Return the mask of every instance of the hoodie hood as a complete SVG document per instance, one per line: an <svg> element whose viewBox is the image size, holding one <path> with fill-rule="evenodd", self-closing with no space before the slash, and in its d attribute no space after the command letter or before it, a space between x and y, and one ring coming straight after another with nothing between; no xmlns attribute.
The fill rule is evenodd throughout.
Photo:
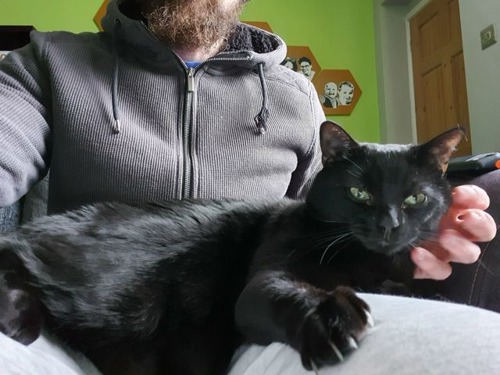
<svg viewBox="0 0 500 375"><path fill-rule="evenodd" d="M217 69L239 68L254 70L258 73L261 87L262 96L261 109L253 118L259 134L264 134L267 129L266 124L269 116L268 101L268 93L265 75L266 70L281 63L286 58L286 46L283 40L278 36L263 30L240 22L233 33L229 38L225 49L209 59L204 65ZM127 44L127 49L136 50L138 55L155 63L163 65L171 63L182 64L179 58L169 47L165 45L152 34L147 27L137 7L136 3L130 0L112 0L108 5L106 14L102 21L103 31L111 36L115 68L113 78L112 92L114 125L113 130L117 135L120 131L120 119L118 97L118 74L119 66L117 54L121 44Z"/></svg>
<svg viewBox="0 0 500 375"><path fill-rule="evenodd" d="M239 23L235 31L230 37L226 48L208 61L231 61L233 65L255 70L260 63L266 69L273 65L278 65L286 58L286 46L284 42L279 36L243 23ZM175 57L174 53L157 39L148 29L138 10L134 8L134 4L129 0L111 0L108 6L106 14L102 20L102 24L104 32L138 50L144 56L158 62L164 62Z"/></svg>

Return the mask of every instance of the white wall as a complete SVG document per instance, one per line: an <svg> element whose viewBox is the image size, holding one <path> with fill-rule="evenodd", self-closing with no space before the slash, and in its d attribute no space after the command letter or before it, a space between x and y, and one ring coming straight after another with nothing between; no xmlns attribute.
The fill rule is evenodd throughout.
<svg viewBox="0 0 500 375"><path fill-rule="evenodd" d="M407 42L405 28L405 18L407 11L407 6L383 6L384 0L374 0L374 20L376 40L377 68L379 96L379 104L381 139L383 143L412 143L411 104L409 94L409 84L407 50L406 46Z"/></svg>
<svg viewBox="0 0 500 375"><path fill-rule="evenodd" d="M495 24L497 41L500 37L500 0L483 0L479 1L467 0L460 0L460 7L463 43L471 129L471 133L473 153L500 151L500 41L483 51L480 44L480 31L491 24Z"/></svg>
<svg viewBox="0 0 500 375"><path fill-rule="evenodd" d="M472 153L500 151L500 41L486 50L481 51L479 32L493 22L497 29L497 39L500 39L500 0L460 0L460 7L469 109L472 146ZM408 55L406 18L428 0L412 0L408 5L396 6L382 6L383 0L373 0L374 6L375 30L377 53L381 136L382 142L397 143L415 142L412 122L413 114Z"/></svg>

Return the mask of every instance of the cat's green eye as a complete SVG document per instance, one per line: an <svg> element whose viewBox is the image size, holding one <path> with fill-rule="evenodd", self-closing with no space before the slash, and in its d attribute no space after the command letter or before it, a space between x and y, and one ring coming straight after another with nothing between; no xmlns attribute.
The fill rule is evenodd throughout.
<svg viewBox="0 0 500 375"><path fill-rule="evenodd" d="M423 193L418 193L407 197L404 201L404 207L418 207L426 203L427 201L427 196Z"/></svg>
<svg viewBox="0 0 500 375"><path fill-rule="evenodd" d="M370 204L372 200L372 197L370 193L363 189L355 187L350 187L349 192L352 198L357 202L361 203Z"/></svg>

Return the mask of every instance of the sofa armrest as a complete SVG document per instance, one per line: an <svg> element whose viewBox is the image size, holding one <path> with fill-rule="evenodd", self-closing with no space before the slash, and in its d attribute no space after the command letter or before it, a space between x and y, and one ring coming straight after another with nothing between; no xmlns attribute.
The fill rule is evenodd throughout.
<svg viewBox="0 0 500 375"><path fill-rule="evenodd" d="M6 207L0 208L0 232L10 231L16 228L20 224L25 223L39 217L47 214L47 209L48 191L49 179L48 175L46 177L32 187L28 193L17 202L10 206Z"/></svg>
<svg viewBox="0 0 500 375"><path fill-rule="evenodd" d="M0 232L13 231L20 222L22 206L22 202L18 201L12 205L6 207L0 208Z"/></svg>

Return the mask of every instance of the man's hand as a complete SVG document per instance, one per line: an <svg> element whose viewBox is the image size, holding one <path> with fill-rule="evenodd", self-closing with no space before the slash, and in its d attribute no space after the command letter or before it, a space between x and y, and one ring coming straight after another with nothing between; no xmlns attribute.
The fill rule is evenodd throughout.
<svg viewBox="0 0 500 375"><path fill-rule="evenodd" d="M428 246L427 249L419 247L413 249L411 255L413 261L416 265L415 278L422 279L427 278L438 280L443 280L450 276L452 270L450 262L455 262L467 264L473 263L480 257L480 247L473 242L484 242L492 240L495 236L497 227L492 217L484 211L489 205L490 201L486 192L477 186L469 185L455 187L452 193L452 204L440 225L439 242Z"/></svg>

